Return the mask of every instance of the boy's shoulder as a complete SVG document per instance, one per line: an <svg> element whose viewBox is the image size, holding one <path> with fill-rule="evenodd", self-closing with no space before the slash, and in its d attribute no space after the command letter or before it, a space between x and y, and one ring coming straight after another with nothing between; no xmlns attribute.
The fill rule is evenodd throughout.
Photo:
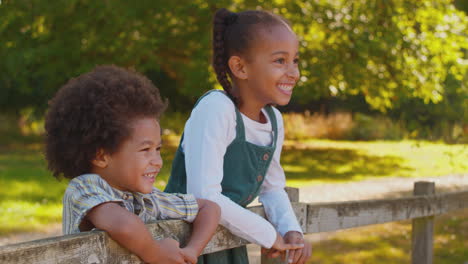
<svg viewBox="0 0 468 264"><path fill-rule="evenodd" d="M65 192L65 196L69 195L73 195L79 192L95 192L98 190L101 192L112 193L112 187L103 179L99 175L89 173L91 174L84 174L74 178L70 181L67 187Z"/></svg>
<svg viewBox="0 0 468 264"><path fill-rule="evenodd" d="M104 186L108 186L110 187L108 183L97 174L90 173L88 174L84 174L74 178L69 182L69 186L84 185L93 185Z"/></svg>

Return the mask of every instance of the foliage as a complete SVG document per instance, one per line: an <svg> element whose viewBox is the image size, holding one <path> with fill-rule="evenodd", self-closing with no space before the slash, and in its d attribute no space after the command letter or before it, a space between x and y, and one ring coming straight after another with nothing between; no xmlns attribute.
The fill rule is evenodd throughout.
<svg viewBox="0 0 468 264"><path fill-rule="evenodd" d="M260 6L278 13L289 19L300 37L302 81L294 96L304 102L320 97L362 94L370 105L383 111L406 99L420 98L424 104L441 102L448 91L454 91L460 88L460 83L466 82L466 54L462 54L468 47L466 32L468 23L465 13L455 9L450 0L423 1L417 0L350 1L340 0L249 1L243 0L225 1L186 1L154 1L144 0L137 3L119 0L114 1L64 0L55 1L33 0L1 0L0 5L0 36L3 40L0 44L0 109L11 111L32 106L45 108L47 100L68 79L91 69L97 64L111 63L135 68L151 77L160 87L164 96L169 96L176 110L190 108L194 98L214 85L215 79L209 69L210 53L210 32L212 15L217 8L226 7L236 10L252 9ZM450 84L445 83L449 75L460 82ZM466 89L461 92L462 98L467 95Z"/></svg>

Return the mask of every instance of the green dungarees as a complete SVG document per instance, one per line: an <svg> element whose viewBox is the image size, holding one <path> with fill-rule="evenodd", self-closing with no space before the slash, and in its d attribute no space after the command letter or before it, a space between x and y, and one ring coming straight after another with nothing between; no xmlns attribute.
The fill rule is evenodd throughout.
<svg viewBox="0 0 468 264"><path fill-rule="evenodd" d="M222 194L228 197L233 201L243 207L245 207L255 199L258 195L262 184L276 147L277 135L277 124L275 115L271 106L265 108L272 125L273 135L273 143L269 146L260 146L246 142L244 124L240 113L236 106L236 137L233 141L227 148L224 158L224 164L223 169L224 175L221 183L222 189ZM243 264L248 263L246 246L237 248L231 249L200 256L198 260L198 264ZM186 178L185 158L180 144L173 161L171 175L167 186L164 192L172 192L187 193ZM197 104L203 97L212 92L225 92L217 90L212 90L207 93L198 100Z"/></svg>

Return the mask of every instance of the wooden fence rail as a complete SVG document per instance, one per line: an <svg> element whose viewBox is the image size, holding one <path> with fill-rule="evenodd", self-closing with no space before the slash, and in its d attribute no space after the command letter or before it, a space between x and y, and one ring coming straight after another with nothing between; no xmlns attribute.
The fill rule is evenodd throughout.
<svg viewBox="0 0 468 264"><path fill-rule="evenodd" d="M298 203L298 189L288 189L293 208L305 233L317 233L403 220L416 219L413 223L413 246L412 263L417 264L423 263L427 264L432 263L432 216L444 214L454 210L468 208L468 191L437 194L427 194L425 187L423 192L415 191L415 196L401 198L312 204ZM142 263L137 257L121 247L104 232L100 231L93 231L77 234L43 239L0 247L0 263L36 263L40 264L61 263L73 264L78 263L94 264L109 263ZM170 237L176 238L183 246L191 232L191 225L179 220L167 220L146 224L155 239ZM248 242L233 235L223 227L218 227L217 232L205 249L204 254L248 244ZM248 208L254 212L265 217L262 206ZM282 263L278 260L262 259L262 264ZM422 186L434 184L421 182L415 184L417 190Z"/></svg>

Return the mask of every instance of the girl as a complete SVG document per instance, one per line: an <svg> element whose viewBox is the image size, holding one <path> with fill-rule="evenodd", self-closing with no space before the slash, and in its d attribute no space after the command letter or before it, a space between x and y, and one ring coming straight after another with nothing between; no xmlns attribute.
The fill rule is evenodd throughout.
<svg viewBox="0 0 468 264"><path fill-rule="evenodd" d="M279 252L289 249L289 263L305 263L311 253L311 246L305 244L301 230L284 189L285 185L285 175L280 163L280 155L284 138L283 122L280 112L271 105L286 105L290 100L293 89L299 78L298 59L298 40L288 23L283 18L265 11L247 11L236 13L220 8L215 14L213 32L213 65L218 80L225 91L210 91L199 99L185 126L185 131L173 163L172 172L166 191L192 193L196 196L216 202L222 208L220 224L226 227L234 234L266 248L271 248L269 255L277 256ZM201 256L198 263L248 263L246 249L244 247ZM254 200L257 195L264 206L266 214L271 223L244 208Z"/></svg>

